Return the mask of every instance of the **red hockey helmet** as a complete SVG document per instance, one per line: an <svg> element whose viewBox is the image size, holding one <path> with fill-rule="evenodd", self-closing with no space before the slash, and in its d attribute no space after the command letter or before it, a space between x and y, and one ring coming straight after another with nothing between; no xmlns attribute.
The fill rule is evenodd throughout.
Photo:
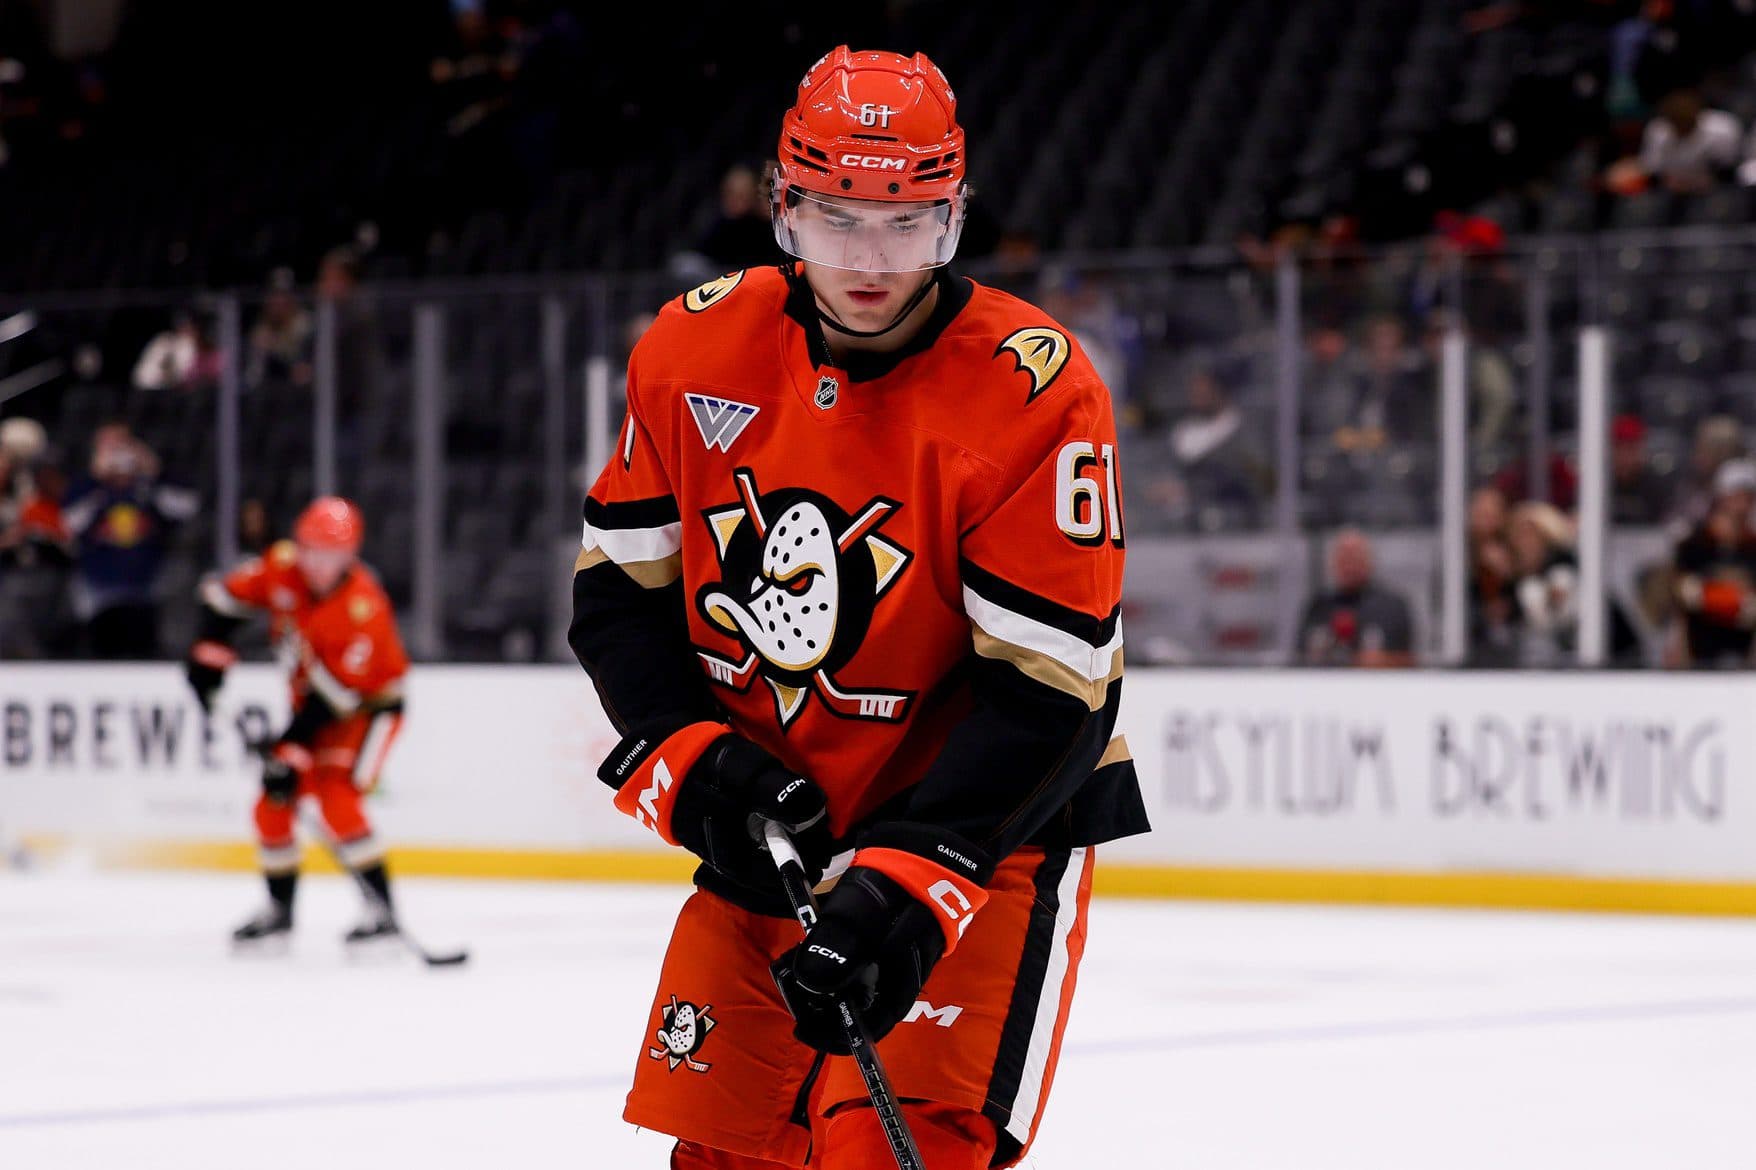
<svg viewBox="0 0 1756 1170"><path fill-rule="evenodd" d="M293 532L295 543L306 549L343 551L352 554L357 553L363 541L364 521L359 509L349 501L333 495L315 499L298 517Z"/></svg>
<svg viewBox="0 0 1756 1170"><path fill-rule="evenodd" d="M817 62L802 80L796 102L783 119L773 197L776 240L789 254L811 262L869 271L913 271L942 265L952 259L960 236L966 198L963 130L956 121L954 95L942 72L921 52L911 57L884 51L853 52L843 44Z"/></svg>

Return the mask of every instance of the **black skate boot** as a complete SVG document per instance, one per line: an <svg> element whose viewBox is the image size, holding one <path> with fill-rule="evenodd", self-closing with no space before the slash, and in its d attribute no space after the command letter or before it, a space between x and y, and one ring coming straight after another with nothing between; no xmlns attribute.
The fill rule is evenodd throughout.
<svg viewBox="0 0 1756 1170"><path fill-rule="evenodd" d="M383 943L396 941L401 931L393 916L387 908L375 905L368 907L362 920L344 936L344 943L351 950L370 950Z"/></svg>
<svg viewBox="0 0 1756 1170"><path fill-rule="evenodd" d="M271 948L284 948L290 938L293 923L290 908L283 903L271 902L268 907L236 929L231 937L234 948L257 950Z"/></svg>

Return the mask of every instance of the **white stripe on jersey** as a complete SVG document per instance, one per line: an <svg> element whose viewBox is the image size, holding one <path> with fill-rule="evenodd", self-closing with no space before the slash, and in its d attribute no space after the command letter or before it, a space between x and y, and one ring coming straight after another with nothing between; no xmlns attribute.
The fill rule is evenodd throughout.
<svg viewBox="0 0 1756 1170"><path fill-rule="evenodd" d="M1119 617L1112 636L1102 648L1096 648L1079 637L993 603L965 585L962 592L965 609L971 620L985 632L1000 641L1042 654L1065 666L1089 682L1104 681L1112 672L1114 655L1123 643L1122 625Z"/></svg>
<svg viewBox="0 0 1756 1170"><path fill-rule="evenodd" d="M586 550L601 549L613 561L620 565L660 561L680 553L682 526L679 521L656 527L633 529L598 529L588 521L584 523L582 545Z"/></svg>

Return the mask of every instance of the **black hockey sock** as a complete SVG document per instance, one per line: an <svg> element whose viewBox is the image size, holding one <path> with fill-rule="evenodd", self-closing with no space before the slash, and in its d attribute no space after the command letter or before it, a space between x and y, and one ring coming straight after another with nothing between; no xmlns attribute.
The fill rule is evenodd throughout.
<svg viewBox="0 0 1756 1170"><path fill-rule="evenodd" d="M392 909L392 903L385 863L380 861L360 869L359 874L368 887L377 895L386 910Z"/></svg>
<svg viewBox="0 0 1756 1170"><path fill-rule="evenodd" d="M277 874L264 874L270 898L275 905L284 909L290 914L298 877L297 871Z"/></svg>

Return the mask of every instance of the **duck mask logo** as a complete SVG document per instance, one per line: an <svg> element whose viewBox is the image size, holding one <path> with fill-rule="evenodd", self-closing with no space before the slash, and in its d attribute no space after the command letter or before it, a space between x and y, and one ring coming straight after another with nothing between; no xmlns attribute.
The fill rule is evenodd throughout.
<svg viewBox="0 0 1756 1170"><path fill-rule="evenodd" d="M773 692L780 728L790 727L814 691L828 713L843 718L898 722L904 718L914 695L907 692L844 689L833 677L851 660L864 639L879 601L912 560L912 553L876 533L901 504L876 496L852 515L821 494L798 488L760 494L753 472L743 467L734 472L740 501L703 513L720 553L721 580L704 585L695 601L706 622L741 644L742 661L697 651L713 681L742 694L759 674Z"/></svg>
<svg viewBox="0 0 1756 1170"><path fill-rule="evenodd" d="M717 1022L711 1015L711 1005L696 1006L671 995L669 1004L661 1010L661 1027L654 1032L659 1046L648 1049L648 1058L667 1061L671 1073L684 1064L692 1071L705 1074L711 1069L711 1064L695 1060L694 1056L700 1049Z"/></svg>

